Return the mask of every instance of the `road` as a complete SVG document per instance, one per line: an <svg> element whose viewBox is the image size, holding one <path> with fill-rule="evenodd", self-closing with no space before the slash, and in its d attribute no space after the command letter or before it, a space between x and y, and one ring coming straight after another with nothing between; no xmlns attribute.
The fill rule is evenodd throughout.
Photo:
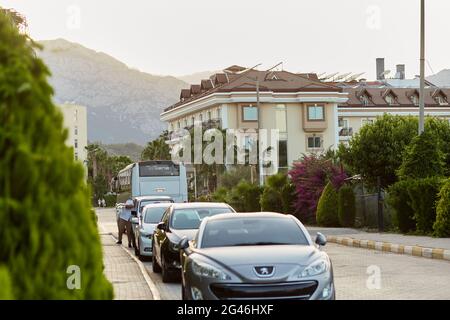
<svg viewBox="0 0 450 320"><path fill-rule="evenodd" d="M446 261L429 259L418 257L388 253L360 248L355 248L332 244L328 244L323 248L329 255L333 264L337 299L358 299L367 300L386 299L390 300L403 299L428 299L433 300L450 299L450 286L447 285L450 278L450 263ZM179 283L166 284L162 282L160 275L152 272L151 261L145 261L144 264L149 275L158 289L162 299L181 299L181 288ZM100 226L106 231L117 234L114 209L105 209L98 212ZM126 239L123 245L127 245Z"/></svg>

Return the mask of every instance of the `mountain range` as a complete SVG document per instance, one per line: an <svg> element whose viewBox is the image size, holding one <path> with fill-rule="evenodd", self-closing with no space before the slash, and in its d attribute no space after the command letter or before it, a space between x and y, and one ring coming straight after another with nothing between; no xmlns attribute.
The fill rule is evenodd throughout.
<svg viewBox="0 0 450 320"><path fill-rule="evenodd" d="M36 52L47 64L52 74L50 82L55 91L54 101L59 104L66 103L73 103L87 106L88 140L92 142L100 142L106 144L113 144L131 142L143 145L150 140L155 138L167 127L160 119L160 114L164 108L179 100L179 93L182 88L188 87L187 83L174 77L153 75L130 68L123 63L104 53L95 51L63 39L41 41L44 50Z"/></svg>

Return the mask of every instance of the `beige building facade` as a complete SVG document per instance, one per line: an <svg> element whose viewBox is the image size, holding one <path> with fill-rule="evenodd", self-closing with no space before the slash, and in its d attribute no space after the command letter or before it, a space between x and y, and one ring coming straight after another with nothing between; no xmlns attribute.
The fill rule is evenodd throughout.
<svg viewBox="0 0 450 320"><path fill-rule="evenodd" d="M66 142L68 146L73 148L74 154L74 159L81 162L86 166L87 162L87 151L86 149L88 141L87 140L87 116L86 107L78 105L72 104L64 104L59 106L64 118L64 126L68 132L68 136Z"/></svg>
<svg viewBox="0 0 450 320"><path fill-rule="evenodd" d="M168 130L172 131L183 128L191 128L194 123L201 122L207 127L215 127L223 129L238 129L243 131L249 129L277 129L279 133L278 154L278 168L288 168L305 153L318 152L337 147L339 143L338 112L338 106L347 101L347 94L339 87L322 83L318 79L305 74L296 74L285 71L264 71L250 70L234 66L227 69L221 74L215 74L209 79L201 81L201 85L193 85L190 90L182 90L179 102L165 110L161 115L161 120L168 122ZM256 105L259 95L259 111Z"/></svg>

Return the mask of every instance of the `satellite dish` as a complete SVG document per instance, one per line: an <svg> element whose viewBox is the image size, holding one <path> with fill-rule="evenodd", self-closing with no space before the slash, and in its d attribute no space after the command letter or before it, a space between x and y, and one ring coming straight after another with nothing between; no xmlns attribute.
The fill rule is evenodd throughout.
<svg viewBox="0 0 450 320"><path fill-rule="evenodd" d="M380 75L385 77L386 78L388 74L390 74L391 71L389 70L385 70L385 71L380 74Z"/></svg>
<svg viewBox="0 0 450 320"><path fill-rule="evenodd" d="M365 74L365 72L357 74L355 74L351 76L344 81L349 82L356 80L361 76Z"/></svg>
<svg viewBox="0 0 450 320"><path fill-rule="evenodd" d="M343 79L349 76L350 74L351 76L351 72L349 73L345 73L340 75L335 78L336 81L338 81Z"/></svg>

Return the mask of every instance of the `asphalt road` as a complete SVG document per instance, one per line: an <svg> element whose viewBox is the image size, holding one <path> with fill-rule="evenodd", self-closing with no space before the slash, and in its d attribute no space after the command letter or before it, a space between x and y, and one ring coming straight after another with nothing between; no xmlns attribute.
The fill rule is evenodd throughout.
<svg viewBox="0 0 450 320"><path fill-rule="evenodd" d="M450 263L446 261L429 259L405 255L401 255L360 248L353 248L330 243L323 248L329 255L333 264L337 299L361 299L365 300L378 299L394 300L399 299L428 299L433 300L450 299L450 288L448 284L450 279ZM181 286L177 283L166 284L162 282L160 274L153 274L151 261L145 261L144 264L151 278L159 290L162 299L181 299ZM113 210L100 210L99 215L99 222L108 230L117 233L115 225L115 216ZM128 244L124 240L124 245Z"/></svg>

